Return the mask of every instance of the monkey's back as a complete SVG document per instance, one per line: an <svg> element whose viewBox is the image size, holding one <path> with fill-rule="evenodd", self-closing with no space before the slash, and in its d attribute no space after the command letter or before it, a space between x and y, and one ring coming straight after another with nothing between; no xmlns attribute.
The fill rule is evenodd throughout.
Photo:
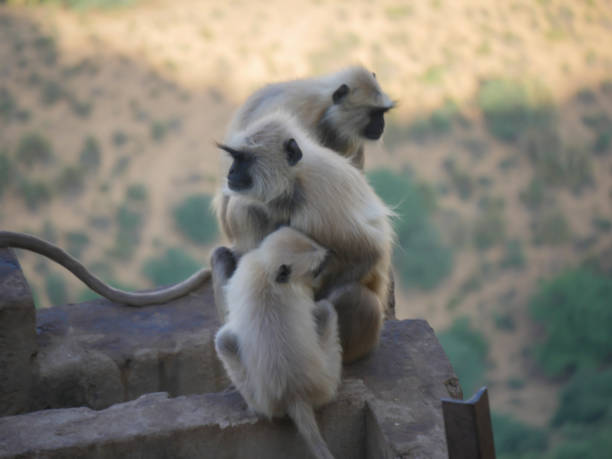
<svg viewBox="0 0 612 459"><path fill-rule="evenodd" d="M279 292L256 276L257 268L244 262L247 254L241 261L227 288L229 311L228 324L238 336L241 357L246 371L246 380L238 388L253 409L269 417L286 415L288 403L298 398L317 406L329 401L334 395L339 381L339 372L328 366L327 357L319 344L313 316L314 303L306 288L296 285Z"/></svg>

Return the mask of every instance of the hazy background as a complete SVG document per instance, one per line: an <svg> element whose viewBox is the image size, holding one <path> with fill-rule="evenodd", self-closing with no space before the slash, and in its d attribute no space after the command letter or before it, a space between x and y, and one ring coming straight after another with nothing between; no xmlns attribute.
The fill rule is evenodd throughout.
<svg viewBox="0 0 612 459"><path fill-rule="evenodd" d="M366 170L377 191L398 210L396 260L398 317L427 319L438 335L460 377L467 398L482 384L489 385L499 457L605 458L612 449L612 151L612 5L610 1L551 1L424 0L416 2L240 1L153 0L145 1L68 0L48 2L10 2L0 6L0 228L35 233L68 249L101 277L121 288L138 289L175 282L204 265L219 237L214 220L206 211L218 174L218 155L213 141L221 139L232 113L248 94L267 82L316 75L359 62L376 72L380 84L400 105L390 114L384 141L367 149ZM83 301L94 296L73 277L37 255L19 253L38 307Z"/></svg>

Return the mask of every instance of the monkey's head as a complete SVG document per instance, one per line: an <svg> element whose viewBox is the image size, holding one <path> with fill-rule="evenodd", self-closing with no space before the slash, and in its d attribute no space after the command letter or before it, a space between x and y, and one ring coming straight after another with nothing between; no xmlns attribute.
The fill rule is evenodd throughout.
<svg viewBox="0 0 612 459"><path fill-rule="evenodd" d="M358 142L362 139L375 140L379 139L383 134L385 125L384 115L396 105L382 90L377 81L375 74L362 67L351 67L337 74L334 78L333 92L329 95L331 103L325 112L321 121L323 135L335 135L341 140L347 142Z"/></svg>
<svg viewBox="0 0 612 459"><path fill-rule="evenodd" d="M268 202L293 192L294 175L303 154L296 139L303 134L290 128L290 123L279 116L268 116L249 126L245 131L239 132L230 138L227 145L218 144L219 147L230 155L231 161L226 177L226 187L233 193L244 195L263 202Z"/></svg>
<svg viewBox="0 0 612 459"><path fill-rule="evenodd" d="M318 276L324 268L329 257L329 251L302 233L288 226L284 226L273 232L264 239L257 250L260 262L265 266L265 270L270 282L275 284L302 283L312 286Z"/></svg>

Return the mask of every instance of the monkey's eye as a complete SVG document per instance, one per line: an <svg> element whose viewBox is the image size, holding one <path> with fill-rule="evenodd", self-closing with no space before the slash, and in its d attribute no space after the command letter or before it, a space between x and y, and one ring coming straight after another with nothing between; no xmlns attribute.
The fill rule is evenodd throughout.
<svg viewBox="0 0 612 459"><path fill-rule="evenodd" d="M349 87L345 84L343 84L337 88L334 92L332 96L332 97L334 104L336 104L340 102L349 92Z"/></svg>
<svg viewBox="0 0 612 459"><path fill-rule="evenodd" d="M299 162L302 157L302 152L300 148L295 139L291 138L284 143L284 148L287 155L287 159L290 166L293 166Z"/></svg>
<svg viewBox="0 0 612 459"><path fill-rule="evenodd" d="M287 283L289 280L291 273L291 267L285 264L282 264L279 268L277 272L276 281L278 283Z"/></svg>

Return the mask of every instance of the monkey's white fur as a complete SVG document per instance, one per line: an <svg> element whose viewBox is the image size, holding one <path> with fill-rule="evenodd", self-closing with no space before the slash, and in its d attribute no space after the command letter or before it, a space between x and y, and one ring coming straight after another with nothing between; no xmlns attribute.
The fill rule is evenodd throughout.
<svg viewBox="0 0 612 459"><path fill-rule="evenodd" d="M224 289L228 310L228 321L215 336L215 347L230 378L252 410L269 418L288 415L292 418L317 458L332 458L319 432L312 409L327 403L335 396L341 377L341 351L338 339L336 314L332 305L325 301L315 304L313 297L313 276L326 258L327 250L294 229L283 227L269 235L258 248L244 255ZM279 283L279 269L284 266L290 271L289 276Z"/></svg>

